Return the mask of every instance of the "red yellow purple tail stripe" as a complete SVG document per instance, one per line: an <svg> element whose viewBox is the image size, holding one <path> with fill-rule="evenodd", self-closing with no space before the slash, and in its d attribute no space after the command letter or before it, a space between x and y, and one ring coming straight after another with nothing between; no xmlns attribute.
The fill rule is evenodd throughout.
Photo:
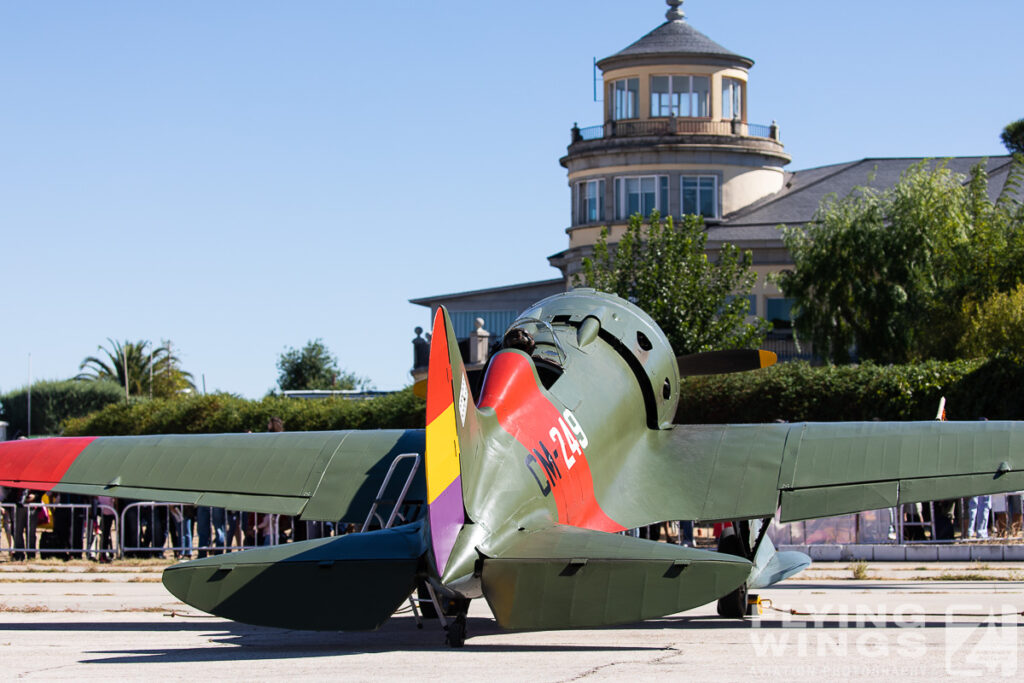
<svg viewBox="0 0 1024 683"><path fill-rule="evenodd" d="M437 573L442 576L459 532L465 521L463 502L460 459L460 424L464 429L471 399L455 335L446 311L442 306L436 313L432 332L427 381L425 454L428 512L432 548Z"/></svg>

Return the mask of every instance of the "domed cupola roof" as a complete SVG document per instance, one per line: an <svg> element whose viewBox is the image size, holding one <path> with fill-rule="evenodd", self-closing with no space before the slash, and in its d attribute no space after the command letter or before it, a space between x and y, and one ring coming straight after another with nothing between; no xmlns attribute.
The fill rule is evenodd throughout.
<svg viewBox="0 0 1024 683"><path fill-rule="evenodd" d="M599 61L597 65L603 71L628 65L678 63L707 63L741 67L747 69L753 65L753 60L733 53L688 24L681 9L682 0L666 0L671 9L666 13L667 21L624 49Z"/></svg>

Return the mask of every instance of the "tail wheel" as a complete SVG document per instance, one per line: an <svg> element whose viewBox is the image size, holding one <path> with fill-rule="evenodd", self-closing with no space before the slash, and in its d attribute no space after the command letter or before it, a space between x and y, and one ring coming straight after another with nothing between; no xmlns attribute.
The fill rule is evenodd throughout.
<svg viewBox="0 0 1024 683"><path fill-rule="evenodd" d="M720 616L727 618L735 618L742 619L747 613L747 585L745 581L741 586L718 600L717 611ZM726 528L719 539L717 550L722 553L745 557L742 541L732 528Z"/></svg>
<svg viewBox="0 0 1024 683"><path fill-rule="evenodd" d="M453 648L460 648L464 646L467 633L467 616L470 600L466 599L453 599L452 606L455 612L455 617L446 628L446 643Z"/></svg>
<svg viewBox="0 0 1024 683"><path fill-rule="evenodd" d="M447 626L446 643L453 648L460 648L464 646L466 637L466 618L465 614L460 614Z"/></svg>

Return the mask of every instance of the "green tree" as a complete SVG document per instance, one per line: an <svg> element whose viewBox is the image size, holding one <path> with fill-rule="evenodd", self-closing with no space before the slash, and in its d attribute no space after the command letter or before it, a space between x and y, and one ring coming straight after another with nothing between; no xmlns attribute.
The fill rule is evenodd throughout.
<svg viewBox="0 0 1024 683"><path fill-rule="evenodd" d="M124 404L124 388L107 381L79 381L75 380L49 381L35 381L31 387L31 435L58 435L61 431L61 425L66 419L85 416L112 403ZM12 435L17 432L29 434L28 406L28 386L0 395L0 418L11 424L7 432Z"/></svg>
<svg viewBox="0 0 1024 683"><path fill-rule="evenodd" d="M656 212L651 215L646 227L640 214L631 217L625 233L612 250L606 228L594 248L594 256L583 260L582 278L577 278L575 284L582 284L626 298L647 312L665 332L675 352L680 355L712 350L754 347L760 343L772 326L761 318L748 323L749 303L747 296L756 281L756 273L751 270L752 254L727 243L722 245L716 260L709 259L705 252L707 237L701 216L685 216L677 225L670 216L665 220Z"/></svg>
<svg viewBox="0 0 1024 683"><path fill-rule="evenodd" d="M368 389L370 384L368 379L360 377L351 372L339 370L337 360L319 338L310 341L301 349L290 347L278 358L277 367L279 372L278 383L281 390L337 390Z"/></svg>
<svg viewBox="0 0 1024 683"><path fill-rule="evenodd" d="M933 169L924 161L909 168L892 188L882 191L860 186L845 198L827 197L807 227L784 227L784 240L794 261L794 269L780 274L777 281L785 296L795 299L794 322L798 338L811 341L817 354L834 362L849 362L853 348L861 358L887 363L902 363L928 358L947 359L959 357L966 326L965 303L970 300L983 301L996 291L1008 291L1024 279L1024 272L1019 265L1024 252L1021 205L1012 197L1020 183L1021 169L1015 162L1002 196L993 202L989 197L987 174L979 163L967 178L938 163Z"/></svg>
<svg viewBox="0 0 1024 683"><path fill-rule="evenodd" d="M965 356L978 358L994 356L998 354L1020 354L1024 348L1024 285L1019 285L1009 292L997 292L983 302L969 301L965 304L964 316L967 322L964 336L960 343Z"/></svg>
<svg viewBox="0 0 1024 683"><path fill-rule="evenodd" d="M147 340L121 342L108 338L109 347L97 346L98 350L103 352L104 357L90 356L84 359L79 367L80 373L73 379L82 380L102 380L115 382L123 389L127 386L128 393L137 396L171 397L182 391L195 389L191 373L181 370L179 358L175 355L170 341L163 341L160 346L155 347Z"/></svg>
<svg viewBox="0 0 1024 683"><path fill-rule="evenodd" d="M1002 132L1000 137L1003 144L1011 154L1024 154L1024 119L1019 119L1007 125Z"/></svg>
<svg viewBox="0 0 1024 683"><path fill-rule="evenodd" d="M159 348L154 350L152 362L153 369L152 380L152 393L153 397L168 398L197 391L192 374L181 369L179 359L174 350L171 340L162 340Z"/></svg>

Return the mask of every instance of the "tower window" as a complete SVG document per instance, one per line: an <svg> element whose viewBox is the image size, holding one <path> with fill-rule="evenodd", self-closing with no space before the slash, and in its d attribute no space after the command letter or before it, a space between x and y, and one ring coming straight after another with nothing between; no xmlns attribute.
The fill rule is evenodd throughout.
<svg viewBox="0 0 1024 683"><path fill-rule="evenodd" d="M584 181L577 184L577 193L578 199L576 219L577 224L592 223L606 220L604 206L605 180Z"/></svg>
<svg viewBox="0 0 1024 683"><path fill-rule="evenodd" d="M660 117L678 116L685 117L709 117L709 78L702 76L677 76L679 75L651 76L651 117Z"/></svg>
<svg viewBox="0 0 1024 683"><path fill-rule="evenodd" d="M614 120L638 118L637 106L639 93L639 79L635 78L616 80L611 84L613 108L612 116Z"/></svg>
<svg viewBox="0 0 1024 683"><path fill-rule="evenodd" d="M624 220L639 212L644 217L648 217L653 211L657 210L663 214L667 213L668 199L668 176L635 176L633 177L619 177L614 180L616 215L616 220Z"/></svg>
<svg viewBox="0 0 1024 683"><path fill-rule="evenodd" d="M722 105L723 111L722 115L723 119L727 119L742 118L742 81L731 78L723 78Z"/></svg>
<svg viewBox="0 0 1024 683"><path fill-rule="evenodd" d="M681 176L681 214L688 214L699 215L709 218L714 218L718 216L717 205L717 176Z"/></svg>

